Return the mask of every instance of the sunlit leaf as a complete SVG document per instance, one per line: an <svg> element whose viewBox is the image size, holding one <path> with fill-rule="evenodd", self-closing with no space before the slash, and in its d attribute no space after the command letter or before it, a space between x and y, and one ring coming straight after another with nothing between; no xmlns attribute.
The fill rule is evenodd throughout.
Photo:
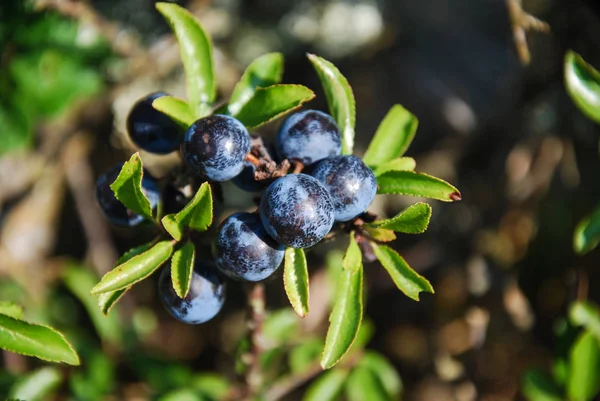
<svg viewBox="0 0 600 401"><path fill-rule="evenodd" d="M569 311L569 319L572 324L576 326L582 326L595 335L600 342L600 312L596 306L588 302L579 301L572 304Z"/></svg>
<svg viewBox="0 0 600 401"><path fill-rule="evenodd" d="M600 389L600 359L600 344L597 338L591 332L583 332L576 341L570 350L569 363L570 368L567 386L567 392L569 400L576 401L590 401L597 395Z"/></svg>
<svg viewBox="0 0 600 401"><path fill-rule="evenodd" d="M290 248L288 247L285 252L284 263L284 287L289 300L296 313L301 317L307 316L309 312L309 279L306 258L303 249L297 248Z"/></svg>
<svg viewBox="0 0 600 401"><path fill-rule="evenodd" d="M337 401L343 389L343 386L349 371L341 369L333 369L322 374L315 380L311 384L308 388L301 401Z"/></svg>
<svg viewBox="0 0 600 401"><path fill-rule="evenodd" d="M584 61L580 55L572 51L566 53L564 65L565 83L567 91L580 110L589 118L600 124L600 73L590 65Z"/></svg>
<svg viewBox="0 0 600 401"><path fill-rule="evenodd" d="M368 369L374 374L381 383L389 397L394 400L399 399L403 386L399 375L394 366L382 355L373 351L365 351L365 352L360 361L359 365Z"/></svg>
<svg viewBox="0 0 600 401"><path fill-rule="evenodd" d="M379 186L378 194L397 194L429 198L449 202L461 200L461 194L456 188L443 180L423 173L419 173L411 171L389 171L377 177L377 182Z"/></svg>
<svg viewBox="0 0 600 401"><path fill-rule="evenodd" d="M132 155L129 161L124 164L116 180L110 186L115 195L115 197L129 209L149 219L153 219L152 208L150 202L143 192L142 187L143 170L142 161L138 152Z"/></svg>
<svg viewBox="0 0 600 401"><path fill-rule="evenodd" d="M184 228L188 227L197 231L205 231L212 224L213 216L213 205L212 192L209 184L205 182L200 187L191 201L180 211L176 214L170 214L163 217L162 222L165 228L173 238L179 241L182 240Z"/></svg>
<svg viewBox="0 0 600 401"><path fill-rule="evenodd" d="M379 228L368 226L364 226L363 229L373 240L380 242L390 242L396 239L396 235L395 235L394 231L386 229Z"/></svg>
<svg viewBox="0 0 600 401"><path fill-rule="evenodd" d="M197 120L193 112L185 101L171 96L163 96L154 100L152 103L153 108L169 116L180 125L186 129Z"/></svg>
<svg viewBox="0 0 600 401"><path fill-rule="evenodd" d="M425 203L417 203L410 206L391 219L380 220L367 224L367 226L392 230L398 232L409 234L417 234L422 233L427 229L432 212L431 206Z"/></svg>
<svg viewBox="0 0 600 401"><path fill-rule="evenodd" d="M366 400L373 401L391 401L393 400L388 394L376 375L371 370L359 365L352 370L346 382L346 396L349 401L362 401Z"/></svg>
<svg viewBox="0 0 600 401"><path fill-rule="evenodd" d="M577 226L574 233L573 244L575 251L580 254L584 254L594 249L600 242L600 205L591 215L583 219Z"/></svg>
<svg viewBox="0 0 600 401"><path fill-rule="evenodd" d="M409 157L400 157L381 164L376 166L372 168L374 174L377 177L389 171L413 171L416 167L416 162L413 158Z"/></svg>
<svg viewBox="0 0 600 401"><path fill-rule="evenodd" d="M171 272L173 287L177 295L182 299L186 297L189 290L192 277L195 255L195 247L193 243L188 242L180 248L176 250L173 254L171 262Z"/></svg>
<svg viewBox="0 0 600 401"><path fill-rule="evenodd" d="M51 394L59 387L62 381L62 375L59 369L55 367L44 367L23 376L11 389L7 400L43 401L51 398Z"/></svg>
<svg viewBox="0 0 600 401"><path fill-rule="evenodd" d="M20 319L21 318L23 314L23 310L22 306L16 304L8 301L3 301L1 302L0 303L0 314L6 315L12 317L16 319Z"/></svg>
<svg viewBox="0 0 600 401"><path fill-rule="evenodd" d="M343 268L351 272L356 272L361 268L362 264L362 253L358 244L355 238L354 231L350 235L350 242L345 254L342 264Z"/></svg>

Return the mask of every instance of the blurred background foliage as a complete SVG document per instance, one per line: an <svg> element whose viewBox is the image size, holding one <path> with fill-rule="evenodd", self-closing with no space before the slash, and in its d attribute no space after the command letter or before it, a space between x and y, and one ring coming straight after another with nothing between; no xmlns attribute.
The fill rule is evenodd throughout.
<svg viewBox="0 0 600 401"><path fill-rule="evenodd" d="M357 151L361 154L390 105L400 102L420 119L419 131L408 155L416 158L421 170L451 181L463 192L463 202L449 205L436 202L429 231L419 237L399 236L394 245L414 268L430 279L437 293L416 303L398 293L377 264L366 265L368 300L366 310L372 332L363 338L367 348L383 353L400 373L405 386L402 399L420 401L520 400L533 381L539 389L567 385L563 367L571 346L580 336L578 319L567 319L569 305L576 299L599 302L598 249L580 258L572 250L572 232L578 221L593 210L600 196L599 127L580 113L564 91L562 63L567 49L575 49L591 64L600 67L600 12L594 0L523 0L525 10L550 24L551 34L529 33L531 63L524 67L517 58L506 0L336 0L192 0L177 2L193 11L214 39L220 95L227 96L249 60L268 51L281 51L287 56L284 82L305 84L318 93L311 107L325 109L325 99L304 52L315 52L335 62L354 88L357 104ZM124 130L124 119L134 100L158 88L183 97L183 76L176 45L152 0L7 0L0 3L0 299L24 304L27 318L54 325L72 339L83 360L81 368L54 366L4 352L0 374L0 397L17 395L24 399L122 400L212 400L224 395L236 374L233 361L244 352L244 288L232 282L225 311L214 321L196 328L172 320L160 305L151 279L132 289L108 319L101 316L87 293L99 275L109 270L120 253L151 238L151 234L111 229L101 218L93 200L94 179L134 149ZM265 354L268 379L301 368L321 345L336 271L326 270L325 252L338 246L333 243L310 252L312 314L303 322L286 317L286 310L274 314L272 349ZM231 209L250 206L252 198L224 184L221 218ZM390 216L409 203L401 197L391 196L374 202L373 211ZM275 311L287 304L278 277L267 286L268 309ZM163 175L176 159L141 154L153 175ZM301 399L305 385L284 399ZM277 124L260 130L269 139ZM301 344L303 352L288 352ZM556 383L547 384L550 371Z"/></svg>

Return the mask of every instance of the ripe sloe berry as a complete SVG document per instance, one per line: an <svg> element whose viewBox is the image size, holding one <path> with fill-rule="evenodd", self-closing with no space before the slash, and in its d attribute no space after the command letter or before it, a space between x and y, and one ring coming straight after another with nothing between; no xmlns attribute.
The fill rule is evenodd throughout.
<svg viewBox="0 0 600 401"><path fill-rule="evenodd" d="M314 178L305 174L291 174L277 179L269 186L263 195L260 206L260 214L263 225L268 233L278 242L294 248L306 248L318 243L332 228L334 221L334 212L332 200L326 188Z"/></svg>
<svg viewBox="0 0 600 401"><path fill-rule="evenodd" d="M242 171L246 156L250 150L250 139L248 131L242 123L232 117L221 115L213 115L198 120L189 128L185 134L182 146L182 152L185 162L194 172L211 181L226 181L236 176Z"/></svg>
<svg viewBox="0 0 600 401"><path fill-rule="evenodd" d="M351 156L337 156L324 160L317 164L311 174L314 177L326 187L330 194L334 205L336 221L348 221L366 211L376 195L377 189L377 184L375 176L368 166L358 157L349 155Z"/></svg>
<svg viewBox="0 0 600 401"><path fill-rule="evenodd" d="M163 194L163 214L169 214L176 213L182 210L187 204L188 200L182 192L170 185L164 189Z"/></svg>
<svg viewBox="0 0 600 401"><path fill-rule="evenodd" d="M166 115L160 112L152 107L152 102L161 97L168 95L161 92L157 92L149 95L136 102L132 108L127 118L126 124L129 135L131 139L137 146L146 151L158 154L166 154L174 151L178 149L183 138L184 130L175 122Z"/></svg>
<svg viewBox="0 0 600 401"><path fill-rule="evenodd" d="M96 189L96 198L107 220L116 225L126 227L133 227L138 225L144 221L144 217L128 209L115 197L110 185L115 181L119 174L123 165L122 163L113 167L97 180ZM145 172L142 181L142 190L150 202L152 209L156 208L159 202L160 196L158 184L155 179Z"/></svg>
<svg viewBox="0 0 600 401"><path fill-rule="evenodd" d="M159 296L163 304L169 313L178 320L184 323L191 324L198 324L206 322L210 320L218 314L224 304L225 298L226 285L213 263L198 261L195 264L190 284L189 291L185 298L181 299L174 290L171 278L171 268L164 268L160 275L158 285L158 290Z"/></svg>
<svg viewBox="0 0 600 401"><path fill-rule="evenodd" d="M281 159L289 159L293 161L301 161L305 166L326 158L341 154L341 134L333 118L329 115L320 111L314 110L306 110L294 114L288 117L278 132L276 140L276 151Z"/></svg>
<svg viewBox="0 0 600 401"><path fill-rule="evenodd" d="M229 277L234 279L254 282L263 280L275 272L282 262L286 248L274 240L268 235L263 226L259 215L248 213L235 213L227 218L221 225L213 247L216 264L220 271Z"/></svg>

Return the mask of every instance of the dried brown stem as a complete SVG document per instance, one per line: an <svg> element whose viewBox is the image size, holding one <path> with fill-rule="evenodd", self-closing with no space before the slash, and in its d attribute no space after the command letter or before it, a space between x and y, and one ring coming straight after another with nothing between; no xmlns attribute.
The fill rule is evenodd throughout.
<svg viewBox="0 0 600 401"><path fill-rule="evenodd" d="M252 399L259 394L263 385L263 381L260 363L261 355L263 351L262 341L263 342L262 326L265 316L265 295L264 284L260 283L254 283L248 294L248 303L250 310L248 324L250 332L251 348L250 363L245 377L247 389L246 396L248 400Z"/></svg>
<svg viewBox="0 0 600 401"><path fill-rule="evenodd" d="M547 33L550 31L549 25L533 16L523 10L522 0L506 0L512 27L514 40L517 52L522 64L527 65L530 63L531 59L526 33L531 30Z"/></svg>
<svg viewBox="0 0 600 401"><path fill-rule="evenodd" d="M294 161L296 162L293 162L294 169L293 170L293 174L298 174L302 172L305 167L303 163L298 161Z"/></svg>
<svg viewBox="0 0 600 401"><path fill-rule="evenodd" d="M257 167L260 167L263 163L262 161L251 153L248 153L246 157L246 160L250 162Z"/></svg>

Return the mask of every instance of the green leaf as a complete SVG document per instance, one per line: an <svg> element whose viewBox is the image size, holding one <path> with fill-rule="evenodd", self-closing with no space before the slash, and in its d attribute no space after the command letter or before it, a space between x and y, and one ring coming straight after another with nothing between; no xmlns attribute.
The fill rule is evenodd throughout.
<svg viewBox="0 0 600 401"><path fill-rule="evenodd" d="M144 216L152 221L153 218L151 204L143 192L141 184L142 183L143 171L142 161L138 152L131 156L130 160L124 164L116 180L110 186L116 197L123 205L134 212Z"/></svg>
<svg viewBox="0 0 600 401"><path fill-rule="evenodd" d="M178 388L180 389L173 390L161 396L157 401L205 401L207 400L194 389L188 388Z"/></svg>
<svg viewBox="0 0 600 401"><path fill-rule="evenodd" d="M422 233L427 229L430 219L432 213L432 209L430 205L425 203L417 203L408 207L393 218L377 221L367 224L367 226L392 230L398 232L409 234L417 234Z"/></svg>
<svg viewBox="0 0 600 401"><path fill-rule="evenodd" d="M291 349L288 356L288 364L293 375L305 371L319 361L324 344L321 339L311 339Z"/></svg>
<svg viewBox="0 0 600 401"><path fill-rule="evenodd" d="M98 333L103 340L115 344L120 344L122 337L121 326L115 315L109 317L105 316L97 306L97 300L89 293L97 281L96 275L82 266L71 264L63 269L62 279L66 287L79 299L86 309Z"/></svg>
<svg viewBox="0 0 600 401"><path fill-rule="evenodd" d="M521 386L523 394L528 401L562 401L564 399L559 390L550 377L539 369L529 369L524 373Z"/></svg>
<svg viewBox="0 0 600 401"><path fill-rule="evenodd" d="M146 278L167 261L168 261L172 254L174 245L174 241L161 241L156 244L150 249L134 257L105 274L101 280L96 286L92 288L91 293L96 294L124 289Z"/></svg>
<svg viewBox="0 0 600 401"><path fill-rule="evenodd" d="M176 214L170 214L163 217L162 222L165 228L173 238L179 241L182 240L184 228L187 227L197 231L205 231L212 224L213 218L213 204L211 188L209 184L205 182L200 187L194 197L181 211Z"/></svg>
<svg viewBox="0 0 600 401"><path fill-rule="evenodd" d="M373 240L381 242L390 242L396 239L396 235L395 235L394 231L386 229L378 228L373 227L364 225L363 229Z"/></svg>
<svg viewBox="0 0 600 401"><path fill-rule="evenodd" d="M590 65L584 61L580 55L572 51L568 51L565 57L565 73L565 83L567 91L580 110L589 118L600 124L600 73Z"/></svg>
<svg viewBox="0 0 600 401"><path fill-rule="evenodd" d="M276 344L280 344L295 337L297 335L299 327L299 322L297 314L288 308L284 308L273 312L268 315L263 323L262 332L264 337L269 343Z"/></svg>
<svg viewBox="0 0 600 401"><path fill-rule="evenodd" d="M571 348L569 360L570 368L569 376L567 384L567 392L568 396L571 401L590 401L597 395L600 389L600 359L600 345L596 337L591 332L584 332L579 337Z"/></svg>
<svg viewBox="0 0 600 401"><path fill-rule="evenodd" d="M372 170L376 177L377 177L389 171L413 171L416 167L416 162L413 158L409 157L400 157L373 167Z"/></svg>
<svg viewBox="0 0 600 401"><path fill-rule="evenodd" d="M397 194L429 198L449 202L461 200L461 194L456 188L443 180L423 173L419 173L411 171L388 171L377 177L377 182L379 186L378 194Z"/></svg>
<svg viewBox="0 0 600 401"><path fill-rule="evenodd" d="M284 287L289 300L296 313L303 318L309 314L309 279L306 258L303 249L297 248L290 248L288 247L285 252L284 265Z"/></svg>
<svg viewBox="0 0 600 401"><path fill-rule="evenodd" d="M337 369L333 369L322 374L315 380L311 384L308 388L301 401L334 401L338 400L340 394L344 383L348 374L347 370Z"/></svg>
<svg viewBox="0 0 600 401"><path fill-rule="evenodd" d="M1 302L0 303L0 314L6 315L12 317L16 319L20 319L21 318L23 314L23 310L22 306L16 304L8 301L3 301Z"/></svg>
<svg viewBox="0 0 600 401"><path fill-rule="evenodd" d="M335 66L330 62L313 54L308 54L308 57L316 71L322 84L327 100L330 113L335 118L342 135L342 154L349 155L353 153L355 131L354 130L356 116L355 105L355 101L352 89L347 80Z"/></svg>
<svg viewBox="0 0 600 401"><path fill-rule="evenodd" d="M390 401L393 399L387 395L386 390L375 374L371 370L361 366L356 366L351 372L346 383L346 396L349 401L363 401L367 400L372 401Z"/></svg>
<svg viewBox="0 0 600 401"><path fill-rule="evenodd" d="M343 268L353 273L358 271L362 266L362 253L358 244L355 238L354 232L351 232L350 237L350 242L349 246L346 251L342 264Z"/></svg>
<svg viewBox="0 0 600 401"><path fill-rule="evenodd" d="M371 243L376 256L382 265L387 271L396 285L405 295L414 300L419 301L419 292L423 292L435 293L429 281L414 271L396 251L386 246Z"/></svg>
<svg viewBox="0 0 600 401"><path fill-rule="evenodd" d="M44 367L28 374L21 379L11 388L7 400L16 400L39 401L50 399L52 392L58 388L62 381L62 375L59 369L55 367Z"/></svg>
<svg viewBox="0 0 600 401"><path fill-rule="evenodd" d="M377 166L388 162L400 157L406 152L414 138L418 125L418 119L411 113L399 104L395 104L388 112L380 124L364 155L363 160L368 166Z"/></svg>
<svg viewBox="0 0 600 401"><path fill-rule="evenodd" d="M600 313L597 307L588 302L579 301L572 304L569 311L569 319L574 326L582 326L595 335L600 342Z"/></svg>
<svg viewBox="0 0 600 401"><path fill-rule="evenodd" d="M362 294L363 280L363 270L362 265L355 273L348 270L342 270L339 280L337 293L333 310L330 319L330 325L326 336L325 345L321 360L321 365L324 369L328 369L335 365L351 348L357 336L361 324L363 308Z"/></svg>
<svg viewBox="0 0 600 401"><path fill-rule="evenodd" d="M303 104L313 99L315 95L310 89L302 85L284 84L279 84L261 88L257 88L253 95L241 108L234 116L249 128L256 128L298 108Z"/></svg>
<svg viewBox="0 0 600 401"><path fill-rule="evenodd" d="M164 16L174 33L178 42L182 61L186 74L186 80L188 99L191 109L197 119L206 116L210 110L210 104L216 99L216 87L212 51L212 44L209 37L194 16L189 12L176 4L164 3L157 3L155 8Z"/></svg>
<svg viewBox="0 0 600 401"><path fill-rule="evenodd" d="M207 397L211 400L222 400L231 389L231 385L223 376L209 372L204 372L194 375L190 381L190 385L200 392L203 396Z"/></svg>
<svg viewBox="0 0 600 401"><path fill-rule="evenodd" d="M266 87L280 83L282 78L284 66L284 56L280 53L268 53L255 59L246 69L240 80L236 85L231 95L228 106L229 113L233 115L237 114L241 109L252 97L258 87Z"/></svg>
<svg viewBox="0 0 600 401"><path fill-rule="evenodd" d="M12 352L29 356L52 362L63 362L72 365L80 365L79 357L72 346L61 333L47 326L30 323L0 314L0 348Z"/></svg>
<svg viewBox="0 0 600 401"><path fill-rule="evenodd" d="M367 319L363 319L360 326L357 336L353 344L353 350L359 350L364 348L371 340L374 334L375 329L372 321Z"/></svg>
<svg viewBox="0 0 600 401"><path fill-rule="evenodd" d="M599 205L591 215L583 219L577 226L574 233L573 244L575 251L580 254L584 254L594 249L600 242L600 207Z"/></svg>
<svg viewBox="0 0 600 401"><path fill-rule="evenodd" d="M155 99L152 104L153 108L167 115L181 126L186 129L197 120L189 106L184 100L170 96L165 96Z"/></svg>
<svg viewBox="0 0 600 401"><path fill-rule="evenodd" d="M366 368L372 372L382 384L386 392L391 399L399 399L403 387L402 382L398 373L392 364L382 355L373 351L365 351L365 352L359 364L359 366Z"/></svg>
<svg viewBox="0 0 600 401"><path fill-rule="evenodd" d="M188 293L191 281L193 271L195 256L195 248L193 243L188 242L173 253L171 264L171 272L173 287L177 295L182 299L186 297Z"/></svg>

